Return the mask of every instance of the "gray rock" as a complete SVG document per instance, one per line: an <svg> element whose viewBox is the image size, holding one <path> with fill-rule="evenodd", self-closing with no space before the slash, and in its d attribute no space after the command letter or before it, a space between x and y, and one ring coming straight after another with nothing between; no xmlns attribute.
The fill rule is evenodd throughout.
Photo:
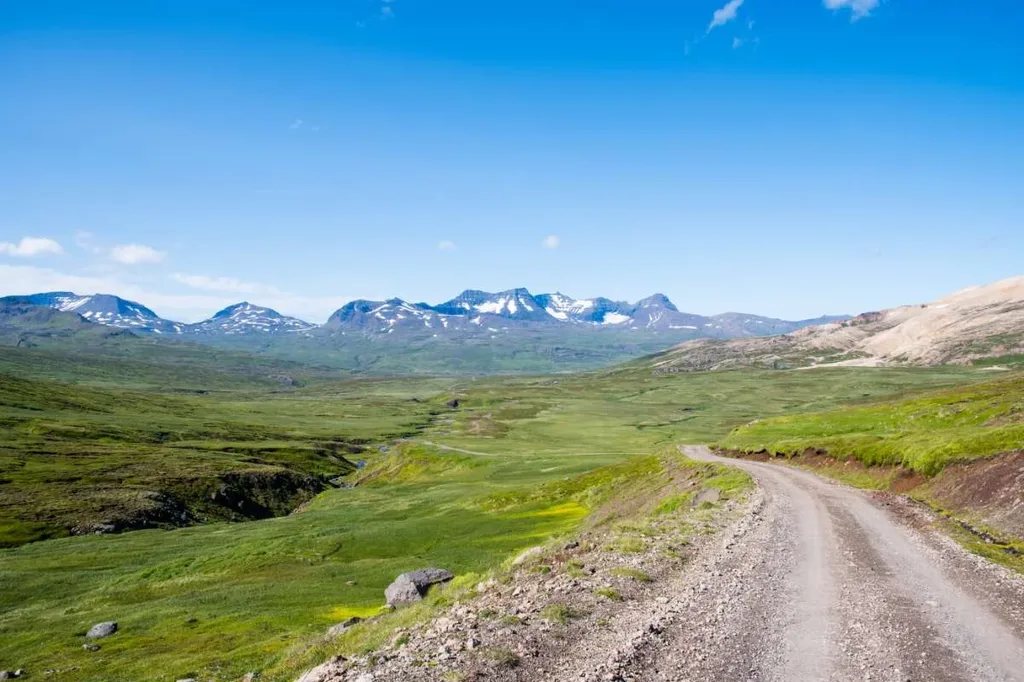
<svg viewBox="0 0 1024 682"><path fill-rule="evenodd" d="M0 680L10 680L15 678L14 672L4 670L0 670Z"/></svg>
<svg viewBox="0 0 1024 682"><path fill-rule="evenodd" d="M434 568L424 568L405 574L418 588L424 591L432 585L450 581L455 577L452 573L444 569Z"/></svg>
<svg viewBox="0 0 1024 682"><path fill-rule="evenodd" d="M346 632L349 628L363 621L358 617L352 617L329 628L327 635L330 636L336 636Z"/></svg>
<svg viewBox="0 0 1024 682"><path fill-rule="evenodd" d="M83 650L93 652L100 650L100 646L95 644L88 644L88 643L83 645Z"/></svg>
<svg viewBox="0 0 1024 682"><path fill-rule="evenodd" d="M409 604L422 600L423 596L413 581L404 574L398 577L385 591L386 602L390 606L395 606Z"/></svg>
<svg viewBox="0 0 1024 682"><path fill-rule="evenodd" d="M395 606L413 603L421 600L431 586L435 584L447 582L453 579L454 575L445 569L433 568L426 568L402 574L386 589L385 595L388 606Z"/></svg>
<svg viewBox="0 0 1024 682"><path fill-rule="evenodd" d="M196 678L187 678L185 679L177 680L177 682L198 682L194 679Z"/></svg>
<svg viewBox="0 0 1024 682"><path fill-rule="evenodd" d="M540 546L536 546L525 551L515 558L512 564L514 566L520 566L532 558L539 556L544 553L544 548Z"/></svg>
<svg viewBox="0 0 1024 682"><path fill-rule="evenodd" d="M118 622L110 621L96 624L90 628L86 635L87 638L94 639L104 638L115 634L118 630Z"/></svg>

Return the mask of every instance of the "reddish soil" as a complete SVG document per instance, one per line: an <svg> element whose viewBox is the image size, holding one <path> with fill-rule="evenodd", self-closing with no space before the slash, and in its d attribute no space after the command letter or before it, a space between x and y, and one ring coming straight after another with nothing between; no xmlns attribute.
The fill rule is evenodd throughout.
<svg viewBox="0 0 1024 682"><path fill-rule="evenodd" d="M837 467L847 471L863 472L882 481L890 480L888 490L894 493L912 496L953 515L973 527L980 526L1011 540L1024 541L1024 449L966 462L949 465L937 477L931 478L902 467L880 466L870 467L856 460L846 460L831 456L825 450L809 448L785 459L801 466L818 470L825 474L836 471ZM772 456L769 452L746 453L726 451L727 456L763 462L783 458Z"/></svg>
<svg viewBox="0 0 1024 682"><path fill-rule="evenodd" d="M928 484L927 494L954 513L963 513L978 519L995 530L1018 539L1024 538L1024 451L1016 451L992 457L949 466L938 476Z"/></svg>

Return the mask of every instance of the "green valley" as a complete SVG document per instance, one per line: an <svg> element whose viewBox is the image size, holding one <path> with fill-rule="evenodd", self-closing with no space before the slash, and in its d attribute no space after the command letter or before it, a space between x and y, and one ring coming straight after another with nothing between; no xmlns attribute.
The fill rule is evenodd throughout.
<svg viewBox="0 0 1024 682"><path fill-rule="evenodd" d="M658 374L642 364L583 375L465 379L355 379L312 368L292 373L302 379L287 386L252 366L236 372L199 353L173 383L162 383L166 366L141 360L120 373L100 358L85 364L53 362L55 351L3 349L0 412L5 437L0 452L0 511L7 547L0 552L0 666L59 671L61 680L237 679L254 670L271 680L288 680L318 656L367 645L365 640L322 641L326 628L349 617L376 614L383 603L383 590L398 573L428 565L443 566L460 576L452 590L490 572L524 549L575 531L612 499L658 483L666 474L664 454L677 444L723 440L734 428L758 419L795 415L981 381L990 374L970 367L727 371L718 373ZM246 515L212 500L225 481L315 480L316 486L273 500L252 494L270 518ZM190 527L170 529L178 520L143 516L159 528L27 542L89 529L123 513L129 516L154 494L175 500ZM82 650L82 633L95 622L117 619L122 630L95 652ZM382 629L426 614L430 604L385 617Z"/></svg>

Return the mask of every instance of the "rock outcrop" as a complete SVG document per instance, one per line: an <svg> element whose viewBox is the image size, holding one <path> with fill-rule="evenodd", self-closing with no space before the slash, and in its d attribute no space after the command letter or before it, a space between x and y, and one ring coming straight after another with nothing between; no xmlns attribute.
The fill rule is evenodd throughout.
<svg viewBox="0 0 1024 682"><path fill-rule="evenodd" d="M401 606L421 601L431 586L440 583L451 581L455 577L452 573L444 569L434 568L426 568L399 575L391 585L384 591L388 606Z"/></svg>

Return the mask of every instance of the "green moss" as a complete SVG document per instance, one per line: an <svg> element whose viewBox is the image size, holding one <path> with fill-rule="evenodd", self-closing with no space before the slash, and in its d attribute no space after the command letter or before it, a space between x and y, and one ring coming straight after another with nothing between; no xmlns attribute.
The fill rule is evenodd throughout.
<svg viewBox="0 0 1024 682"><path fill-rule="evenodd" d="M617 577L629 578L637 582L646 583L653 582L653 578L647 573L638 569L627 567L621 567L612 570L611 574Z"/></svg>
<svg viewBox="0 0 1024 682"><path fill-rule="evenodd" d="M595 595L601 597L614 601L621 601L624 599L619 592L613 588L609 587L600 587L593 590Z"/></svg>
<svg viewBox="0 0 1024 682"><path fill-rule="evenodd" d="M541 618L551 623L558 624L566 624L575 619L582 617L583 613L579 610L566 604L557 603L553 603L544 607L540 613Z"/></svg>

